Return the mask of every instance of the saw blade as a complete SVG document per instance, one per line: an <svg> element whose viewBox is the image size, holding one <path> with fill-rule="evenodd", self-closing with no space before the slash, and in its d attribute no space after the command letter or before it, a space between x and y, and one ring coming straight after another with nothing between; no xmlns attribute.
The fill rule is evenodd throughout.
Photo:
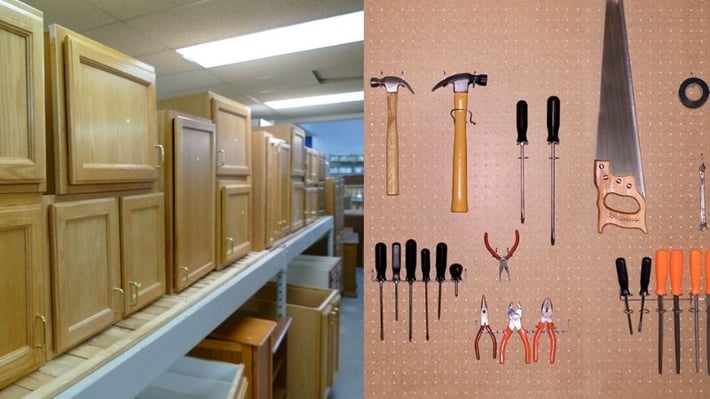
<svg viewBox="0 0 710 399"><path fill-rule="evenodd" d="M608 160L615 175L631 175L635 177L637 189L641 195L645 197L645 185L641 159L637 125L626 28L622 0L607 0L606 5L600 96L600 106L598 122L596 160Z"/></svg>

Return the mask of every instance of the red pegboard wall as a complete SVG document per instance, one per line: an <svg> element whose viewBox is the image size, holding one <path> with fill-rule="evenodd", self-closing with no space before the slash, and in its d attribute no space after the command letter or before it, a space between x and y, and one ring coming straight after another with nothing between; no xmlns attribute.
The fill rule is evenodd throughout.
<svg viewBox="0 0 710 399"><path fill-rule="evenodd" d="M651 1L625 0L625 10L646 189L648 233L608 226L602 235L597 233L596 189L593 182L605 0L466 1L365 1L365 76L401 75L417 93L400 90L398 106L400 195L385 196L385 133L388 126L385 89L365 87L365 320L364 373L366 398L464 398L490 394L505 397L663 397L670 394L699 399L710 395L705 348L705 302L700 301L701 373L695 374L692 313L688 312L689 273L686 263L683 286L682 341L682 372L674 374L672 312L665 313L664 375L657 374L657 317L653 278L642 332L629 335L614 268L615 257L626 257L633 300L638 298L641 257L652 256L658 247L683 249L687 260L690 247L710 249L709 233L698 230L698 168L702 151L710 163L710 103L698 109L687 109L678 100L678 85L689 76L696 76L710 82L710 2L701 0ZM424 333L424 285L418 281L413 288L413 340L408 340L408 283L399 283L399 321L394 320L394 284L384 284L385 340L380 341L379 286L374 280L374 247L377 242L404 244L411 237L434 254L436 242L447 242L449 263L459 262L467 269L456 298L452 282L444 283L441 320L436 319L438 285L429 283L429 341ZM511 337L504 366L490 358L490 340L482 337L482 360L476 361L473 349L482 294L488 299L492 329L501 330L507 325L506 308L511 301L520 301L524 308L523 326L534 330L544 297L552 298L556 327L570 331L558 335L557 363L547 363L548 340L543 335L541 362L525 365L519 337ZM488 74L488 85L469 88L469 108L477 125L468 124L468 213L450 213L453 131L451 86L432 92L433 85L446 76L461 72ZM546 99L554 94L562 100L556 180L556 245L550 246L550 150L546 140ZM520 224L519 167L514 105L523 98L529 105L529 119L526 170L526 222ZM520 245L510 262L511 281L498 281L498 262L484 249L484 232L501 253L513 243L516 228L520 233ZM638 302L632 302L634 329L638 323Z"/></svg>

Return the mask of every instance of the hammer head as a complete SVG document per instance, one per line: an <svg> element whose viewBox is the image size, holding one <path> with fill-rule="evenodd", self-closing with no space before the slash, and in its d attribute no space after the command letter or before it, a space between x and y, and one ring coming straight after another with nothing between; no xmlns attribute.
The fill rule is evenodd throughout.
<svg viewBox="0 0 710 399"><path fill-rule="evenodd" d="M445 86L450 83L453 85L454 92L468 92L468 85L474 86L477 84L483 86L487 85L487 74L481 74L479 75L467 73L459 73L445 78L436 84L431 90L434 91Z"/></svg>
<svg viewBox="0 0 710 399"><path fill-rule="evenodd" d="M404 80L401 78L393 76L385 76L381 78L373 77L370 80L370 87L379 87L384 86L387 92L396 93L400 87L406 87L413 95L414 92L410 85Z"/></svg>

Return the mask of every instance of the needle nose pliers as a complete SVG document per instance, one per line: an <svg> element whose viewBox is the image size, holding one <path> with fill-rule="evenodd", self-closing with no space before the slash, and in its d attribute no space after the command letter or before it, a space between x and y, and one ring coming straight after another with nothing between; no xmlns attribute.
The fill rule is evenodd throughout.
<svg viewBox="0 0 710 399"><path fill-rule="evenodd" d="M539 352L540 336L544 329L549 337L550 343L550 357L549 359L550 363L554 363L556 354L557 339L555 331L556 328L553 322L552 317L553 307L550 298L546 297L543 302L541 309L541 316L537 325L533 341L533 361L538 362Z"/></svg>
<svg viewBox="0 0 710 399"><path fill-rule="evenodd" d="M522 326L521 317L522 319L522 305L518 302L515 307L512 301L508 307L508 315L509 323L505 330L504 330L500 348L500 354L499 358L500 364L503 364L505 360L505 351L511 335L515 332L517 332L521 338L524 346L525 362L528 365L531 361L530 346L526 331Z"/></svg>
<svg viewBox="0 0 710 399"><path fill-rule="evenodd" d="M489 335L492 341L492 348L493 346L492 355L493 359L497 358L496 357L497 347L497 341L495 335L492 330L489 324L488 319L488 308L486 298L484 294L481 301L481 305L480 326L475 338L475 344L474 344L476 359L480 360L479 342L482 335L484 331Z"/></svg>

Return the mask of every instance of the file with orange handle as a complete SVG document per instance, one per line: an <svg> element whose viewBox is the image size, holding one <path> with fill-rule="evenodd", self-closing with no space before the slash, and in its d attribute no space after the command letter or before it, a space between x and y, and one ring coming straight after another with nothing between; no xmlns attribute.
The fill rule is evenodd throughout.
<svg viewBox="0 0 710 399"><path fill-rule="evenodd" d="M665 311L664 308L664 297L666 294L666 288L668 273L669 255L667 249L657 249L655 253L656 271L656 289L658 309L657 309L659 318L658 321L658 373L662 375L663 361L663 320Z"/></svg>
<svg viewBox="0 0 710 399"><path fill-rule="evenodd" d="M683 270L683 252L679 249L672 249L670 252L670 266L671 288L671 292L673 296L674 337L675 351L675 368L676 374L680 374L680 359L681 355L680 328L680 300Z"/></svg>
<svg viewBox="0 0 710 399"><path fill-rule="evenodd" d="M705 262L705 269L706 291L706 329L706 365L710 365L710 249L706 251ZM707 374L710 375L710 366L706 366Z"/></svg>

